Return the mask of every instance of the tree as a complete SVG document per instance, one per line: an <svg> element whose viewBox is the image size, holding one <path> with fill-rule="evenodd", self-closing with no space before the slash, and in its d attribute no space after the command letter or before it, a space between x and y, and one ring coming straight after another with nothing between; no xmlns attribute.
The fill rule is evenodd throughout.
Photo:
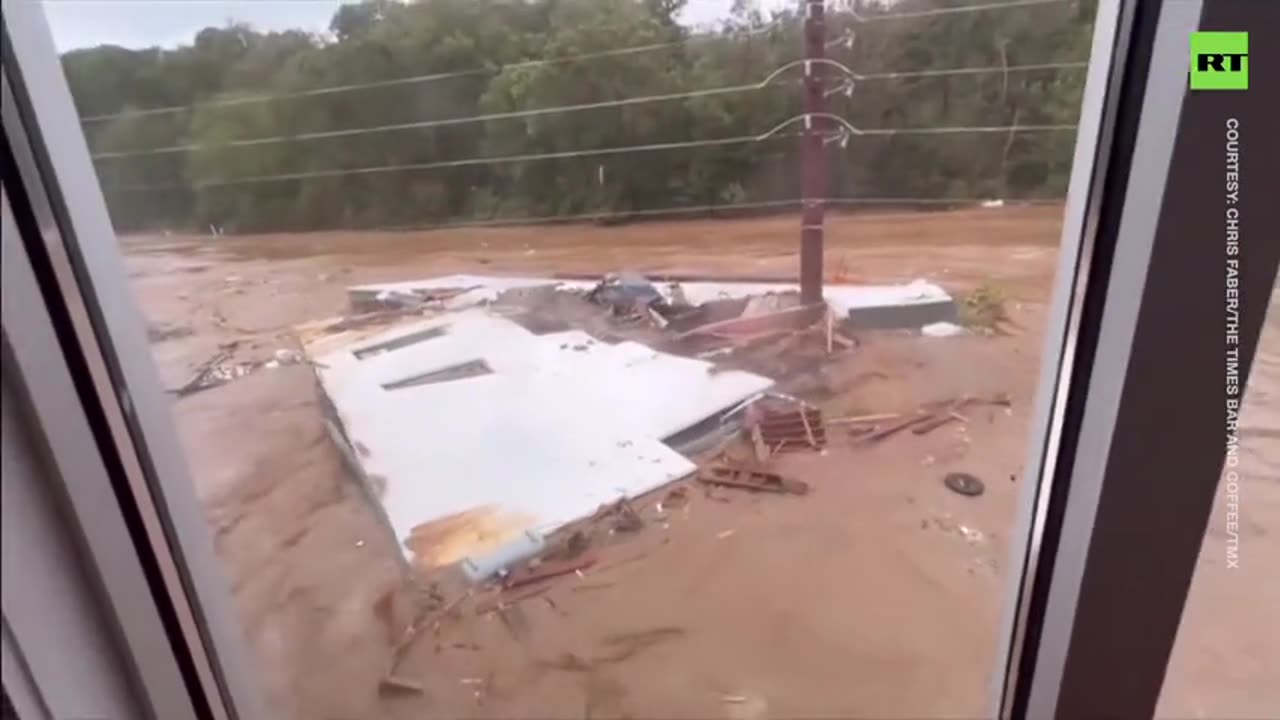
<svg viewBox="0 0 1280 720"><path fill-rule="evenodd" d="M477 219L611 213L796 198L799 185L795 123L765 141L748 140L803 114L799 90L802 22L793 8L765 16L754 3L739 0L719 27L692 30L679 22L686 0L435 0L411 3L369 0L340 6L330 24L332 40L295 32L262 34L242 25L203 29L186 45L173 50L102 47L68 52L62 60L118 229L222 226L233 232L437 224ZM939 15L865 24L839 8L829 11L830 56L864 76L830 99L832 110L860 128L906 130L947 126L1071 125L1076 120L1084 73L1078 69L1019 70L1017 66L1083 60L1088 52L1093 0L1078 3ZM831 196L1012 198L1061 195L1070 171L1072 132L859 135L831 145ZM859 3L861 16L950 6L938 0ZM654 146L728 138L739 142L658 150ZM472 160L549 153L565 157L514 162ZM831 66L820 67L837 91L849 80ZM973 67L980 71L936 76L914 72ZM521 117L466 121L481 115L530 112ZM629 146L651 150L603 154L591 152ZM596 104L601 106L564 113L557 108ZM766 87L758 84L785 66Z"/></svg>

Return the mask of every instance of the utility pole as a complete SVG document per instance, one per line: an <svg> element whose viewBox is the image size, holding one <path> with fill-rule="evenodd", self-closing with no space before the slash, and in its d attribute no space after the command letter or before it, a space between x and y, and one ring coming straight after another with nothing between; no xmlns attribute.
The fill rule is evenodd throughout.
<svg viewBox="0 0 1280 720"><path fill-rule="evenodd" d="M824 200L827 189L827 166L825 154L825 140L822 134L826 119L818 116L826 112L825 89L821 80L820 72L825 53L825 41L824 0L803 0L805 13L803 30L805 50L804 109L806 115L801 140L802 200L800 265L801 299L806 304L823 302Z"/></svg>

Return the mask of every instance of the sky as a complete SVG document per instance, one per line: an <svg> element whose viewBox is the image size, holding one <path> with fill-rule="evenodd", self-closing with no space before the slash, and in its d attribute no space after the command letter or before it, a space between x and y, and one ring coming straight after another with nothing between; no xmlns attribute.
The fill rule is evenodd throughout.
<svg viewBox="0 0 1280 720"><path fill-rule="evenodd" d="M169 48L189 43L198 31L209 26L225 26L229 21L245 22L261 32L297 29L318 33L327 32L328 24L335 11L344 0L37 0L42 4L58 51L109 44L133 48L157 46ZM685 23L700 24L725 16L733 0L690 0L683 17ZM763 0L760 4L766 7L782 4L786 0Z"/></svg>

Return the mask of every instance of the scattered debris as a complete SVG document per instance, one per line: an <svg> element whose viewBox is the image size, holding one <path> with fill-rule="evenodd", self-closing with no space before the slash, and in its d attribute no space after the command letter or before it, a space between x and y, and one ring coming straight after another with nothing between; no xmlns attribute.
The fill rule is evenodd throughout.
<svg viewBox="0 0 1280 720"><path fill-rule="evenodd" d="M527 568L508 574L503 583L504 589L512 589L568 574L578 572L595 564L597 558L590 553L571 560L544 562L533 568Z"/></svg>
<svg viewBox="0 0 1280 720"><path fill-rule="evenodd" d="M579 557L589 549L590 542L586 534L579 530L571 533L564 543L562 550L563 559L573 559Z"/></svg>
<svg viewBox="0 0 1280 720"><path fill-rule="evenodd" d="M951 337L965 334L967 330L962 326L954 323L946 322L938 322L926 325L921 328L921 332L923 336L938 338Z"/></svg>
<svg viewBox="0 0 1280 720"><path fill-rule="evenodd" d="M644 521L627 499L623 498L616 504L615 517L615 521L613 527L613 531L627 533L636 532L642 529L645 525Z"/></svg>
<svg viewBox="0 0 1280 720"><path fill-rule="evenodd" d="M869 436L879 431L879 425L860 425L848 428L848 433L851 438L855 440L865 440Z"/></svg>
<svg viewBox="0 0 1280 720"><path fill-rule="evenodd" d="M482 556L471 556L462 559L461 568L468 579L476 583L481 582L506 569L536 556L543 551L545 544L544 535L531 531L526 531L494 550Z"/></svg>
<svg viewBox="0 0 1280 720"><path fill-rule="evenodd" d="M523 640L529 633L529 622L527 617L519 604L504 604L497 607L496 614L515 640Z"/></svg>
<svg viewBox="0 0 1280 720"><path fill-rule="evenodd" d="M543 586L521 593L508 595L504 593L490 599L477 604L475 611L475 615L485 615L542 595L550 590L550 586Z"/></svg>
<svg viewBox="0 0 1280 720"><path fill-rule="evenodd" d="M424 693L424 689L421 684L408 678L392 675L385 675L380 682L380 690L388 692L406 692L420 694Z"/></svg>
<svg viewBox="0 0 1280 720"><path fill-rule="evenodd" d="M952 421L968 424L970 419L958 411L970 405L977 404L999 405L1009 409L1010 398L1002 393L987 397L977 396L963 396L956 399L927 403L921 406L913 413L905 416L895 413L889 413L838 418L827 421L827 425L850 424L849 434L860 442L875 442L909 428L917 435L924 435ZM894 419L898 421L886 426L869 429L871 423Z"/></svg>
<svg viewBox="0 0 1280 720"><path fill-rule="evenodd" d="M667 308L666 303L661 293L643 276L631 271L608 275L594 288L587 295L587 299L592 302L607 307L615 317L628 318L648 317L651 312L662 318L662 310Z"/></svg>
<svg viewBox="0 0 1280 720"><path fill-rule="evenodd" d="M599 583L589 583L576 585L570 588L570 592L584 592L608 588L614 586L615 583L609 582L603 582Z"/></svg>
<svg viewBox="0 0 1280 720"><path fill-rule="evenodd" d="M776 334L808 328L821 320L827 312L827 305L822 303L793 307L766 314L740 317L699 326L678 335L677 340L698 336L710 336L732 341L741 344Z"/></svg>
<svg viewBox="0 0 1280 720"><path fill-rule="evenodd" d="M973 544L982 541L984 537L982 532L976 529L963 525L959 525L957 528L969 543Z"/></svg>
<svg viewBox="0 0 1280 720"><path fill-rule="evenodd" d="M199 367L192 379L182 386L172 392L181 398L222 384L229 379L223 376L224 367L220 364L231 357L234 344L229 347L224 346L217 353Z"/></svg>
<svg viewBox="0 0 1280 720"><path fill-rule="evenodd" d="M707 301L693 307L672 303L667 311L669 315L666 327L669 332L681 334L710 324L739 319L743 316L748 304L748 298L723 298Z"/></svg>
<svg viewBox="0 0 1280 720"><path fill-rule="evenodd" d="M679 486L670 490L659 504L657 509L660 513L666 510L672 510L679 509L687 505L689 501L689 495L687 487L683 486Z"/></svg>
<svg viewBox="0 0 1280 720"><path fill-rule="evenodd" d="M385 672L380 685L380 689L421 692L421 687L411 681L396 676L396 672L411 646L432 617L433 604L420 600L420 605L413 619L405 628L393 648L387 671ZM472 591L468 590L440 609L437 617L446 617L456 610L461 603L472 596ZM434 627L438 630L439 620L434 621Z"/></svg>
<svg viewBox="0 0 1280 720"><path fill-rule="evenodd" d="M918 413L900 420L883 428L878 429L873 432L863 435L859 439L865 442L874 442L886 438L903 430L930 419L932 415L925 413Z"/></svg>
<svg viewBox="0 0 1280 720"><path fill-rule="evenodd" d="M149 325L147 329L148 340L153 343L158 343L173 339L184 338L192 335L194 331L189 326L181 325L177 326L161 325Z"/></svg>
<svg viewBox="0 0 1280 720"><path fill-rule="evenodd" d="M758 421L762 443L771 448L773 453L802 448L817 450L825 446L827 441L826 431L820 410L812 407L802 407L796 410L781 412L764 410Z"/></svg>
<svg viewBox="0 0 1280 720"><path fill-rule="evenodd" d="M749 433L756 451L757 460L763 461L776 452L802 448L819 450L825 446L827 441L826 430L820 410L792 398L784 398L780 396L768 396L751 403L746 410L743 424Z"/></svg>
<svg viewBox="0 0 1280 720"><path fill-rule="evenodd" d="M901 417L901 413L878 413L834 418L825 420L827 425L838 425L843 424L862 425L897 419Z"/></svg>
<svg viewBox="0 0 1280 720"><path fill-rule="evenodd" d="M833 344L843 349L848 350L856 347L858 343L854 340L838 332L834 331L831 334L831 339Z"/></svg>
<svg viewBox="0 0 1280 720"><path fill-rule="evenodd" d="M971 474L962 472L953 472L944 476L943 482L946 487L956 493L967 496L977 496L983 494L985 487L981 480Z"/></svg>
<svg viewBox="0 0 1280 720"><path fill-rule="evenodd" d="M810 489L808 484L801 481L783 477L780 474L720 466L710 468L698 475L698 482L709 485L780 494L806 495Z"/></svg>
<svg viewBox="0 0 1280 720"><path fill-rule="evenodd" d="M219 345L219 351L199 366L191 379L182 386L170 392L179 397L183 397L220 386L232 380L240 378L262 369L267 369L304 362L305 358L299 352L283 349L275 351L273 360L228 363L239 345L239 341L233 341Z"/></svg>
<svg viewBox="0 0 1280 720"><path fill-rule="evenodd" d="M931 416L928 420L914 424L911 429L913 434L920 435L926 434L952 421L956 420L957 415L951 412Z"/></svg>

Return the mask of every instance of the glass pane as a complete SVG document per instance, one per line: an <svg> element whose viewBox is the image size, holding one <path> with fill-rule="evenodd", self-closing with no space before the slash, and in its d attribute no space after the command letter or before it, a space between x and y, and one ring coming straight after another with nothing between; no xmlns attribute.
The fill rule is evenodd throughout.
<svg viewBox="0 0 1280 720"><path fill-rule="evenodd" d="M1280 691L1274 680L1280 676L1280 634L1276 622L1276 608L1280 607L1280 579L1274 570L1280 566L1280 546L1275 537L1280 510L1280 292L1273 288L1265 324L1248 381L1240 395L1239 413L1234 431L1227 425L1227 457L1214 509L1202 545L1157 712L1160 718L1272 718L1280 707Z"/></svg>
<svg viewBox="0 0 1280 720"><path fill-rule="evenodd" d="M984 715L1010 569L1006 566L1029 429L1096 3L1040 0L966 6L935 0L818 3L718 0L475 0L149 4L104 2L45 5L154 353L273 717L915 717Z"/></svg>

